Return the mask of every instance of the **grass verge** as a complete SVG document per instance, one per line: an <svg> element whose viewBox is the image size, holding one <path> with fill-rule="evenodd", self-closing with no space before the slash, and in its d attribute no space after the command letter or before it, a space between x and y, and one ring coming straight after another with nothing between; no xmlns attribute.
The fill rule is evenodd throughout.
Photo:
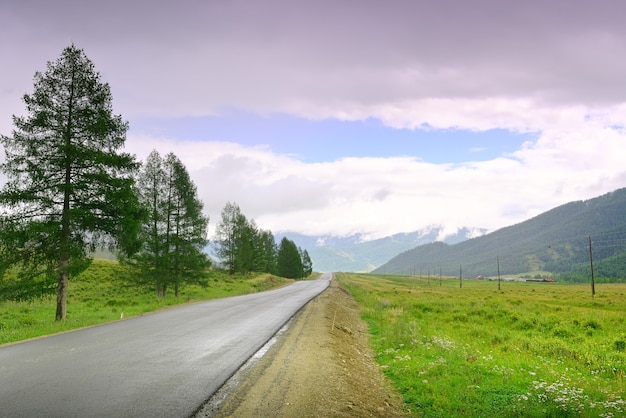
<svg viewBox="0 0 626 418"><path fill-rule="evenodd" d="M154 290L146 287L140 287L123 278L128 276L121 265L116 262L104 260L95 260L87 270L70 281L67 306L67 320L55 322L56 296L49 296L26 302L0 301L0 344L8 343L122 319L173 306L182 304L268 290L292 281L267 274L242 276L231 276L220 270L207 270L208 286L188 285L182 287L177 298L171 292L164 298L155 296Z"/></svg>
<svg viewBox="0 0 626 418"><path fill-rule="evenodd" d="M494 282L465 280L461 289L458 280L429 281L403 276L380 276L337 273L336 278L350 291L360 307L362 317L368 323L377 361L394 384L415 416L434 417L466 416L551 417L616 417L626 415L626 401L623 397L626 372L626 284L602 284L593 300L588 286L539 283L505 283L499 293Z"/></svg>

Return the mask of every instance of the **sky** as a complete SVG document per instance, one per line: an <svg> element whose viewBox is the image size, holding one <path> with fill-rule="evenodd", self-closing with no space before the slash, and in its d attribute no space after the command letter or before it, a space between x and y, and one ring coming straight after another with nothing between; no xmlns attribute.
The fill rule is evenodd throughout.
<svg viewBox="0 0 626 418"><path fill-rule="evenodd" d="M154 148L163 155L173 151L187 166L214 229L226 202L234 202L262 228L277 232L346 236L360 233L366 240L442 224L449 232L461 227L495 229L521 222L564 203L596 197L626 185L626 5L620 0L485 1L353 0L181 0L177 1L1 0L0 15L0 135L11 135L13 115L25 115L23 95L32 93L34 75L72 43L83 49L113 93L113 111L130 123L125 147L142 161Z"/></svg>

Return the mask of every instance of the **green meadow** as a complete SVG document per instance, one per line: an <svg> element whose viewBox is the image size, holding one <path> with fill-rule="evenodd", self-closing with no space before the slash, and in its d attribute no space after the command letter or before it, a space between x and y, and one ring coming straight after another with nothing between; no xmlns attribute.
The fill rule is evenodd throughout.
<svg viewBox="0 0 626 418"><path fill-rule="evenodd" d="M70 280L67 308L68 312L66 321L55 321L56 295L47 296L26 302L0 301L0 344L18 341L40 336L118 320L154 311L176 305L267 290L291 281L267 274L243 276L231 276L220 270L209 269L206 273L208 286L186 285L180 289L178 298L174 296L173 290L164 298L156 296L153 288L139 285L134 282L128 270L116 262L96 259L87 270Z"/></svg>
<svg viewBox="0 0 626 418"><path fill-rule="evenodd" d="M338 281L349 290L359 304L362 318L368 323L377 362L402 396L412 416L429 417L626 417L626 284L596 284L596 294L592 299L590 286L549 283L502 282L499 292L497 282L464 280L461 288L458 279L422 279L403 276L382 276L351 274L335 274Z"/></svg>

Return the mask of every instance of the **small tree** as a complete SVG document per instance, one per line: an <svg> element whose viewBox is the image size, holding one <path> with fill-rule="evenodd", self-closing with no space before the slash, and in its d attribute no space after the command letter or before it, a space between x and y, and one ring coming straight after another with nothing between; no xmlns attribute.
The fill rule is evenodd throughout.
<svg viewBox="0 0 626 418"><path fill-rule="evenodd" d="M258 229L253 221L249 221L236 203L227 202L222 211L221 220L216 229L217 254L225 265L231 275L237 272L242 273L246 273L252 271L259 265L258 250Z"/></svg>
<svg viewBox="0 0 626 418"><path fill-rule="evenodd" d="M11 136L1 136L0 141L4 147L6 158L0 169L9 179L0 193L2 209L2 258L21 267L21 277L26 281L38 280L42 277L57 277L57 301L56 320L66 319L67 288L70 276L86 268L90 261L88 254L98 246L108 245L132 251L141 218L141 211L134 187L133 173L139 168L133 156L119 151L123 147L128 126L120 117L112 114L110 87L104 83L83 51L73 45L65 49L57 61L48 63L46 73L35 73L33 94L24 96L28 117L13 117L15 128Z"/></svg>
<svg viewBox="0 0 626 418"><path fill-rule="evenodd" d="M277 270L277 247L274 236L269 230L260 230L258 236L259 248L261 255L261 264L258 270L269 273L276 274Z"/></svg>
<svg viewBox="0 0 626 418"><path fill-rule="evenodd" d="M221 220L216 229L216 234L217 254L232 276L239 269L238 248L239 226L242 214L238 205L234 203L227 202L221 213Z"/></svg>
<svg viewBox="0 0 626 418"><path fill-rule="evenodd" d="M303 270L303 277L307 277L311 275L313 271L312 262L312 261L307 250L306 249L302 251L301 250L301 255Z"/></svg>
<svg viewBox="0 0 626 418"><path fill-rule="evenodd" d="M303 267L300 253L294 242L284 237L280 242L277 259L277 274L282 277L297 279L303 277Z"/></svg>
<svg viewBox="0 0 626 418"><path fill-rule="evenodd" d="M258 232L256 224L253 220L249 220L241 212L236 219L236 235L235 233L237 252L236 250L237 270L242 273L247 273L253 271L257 265L257 236Z"/></svg>

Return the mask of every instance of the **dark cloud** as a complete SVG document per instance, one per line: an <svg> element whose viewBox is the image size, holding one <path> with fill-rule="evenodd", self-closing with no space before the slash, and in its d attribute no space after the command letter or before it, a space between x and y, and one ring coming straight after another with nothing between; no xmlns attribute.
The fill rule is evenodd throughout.
<svg viewBox="0 0 626 418"><path fill-rule="evenodd" d="M599 193L623 186L624 137L612 125L624 125L624 111L616 106L626 102L626 27L623 23L624 3L620 0L486 1L258 0L101 1L85 0L7 0L0 2L0 60L3 65L0 80L0 133L7 134L11 128L10 114L23 114L22 94L32 91L32 75L58 56L71 42L84 49L112 90L115 112L130 120L146 115L169 118L204 115L226 109L348 119L378 118L394 127L424 126L483 130L497 128L540 131L539 139L520 150L518 161L500 172L498 159L469 171L461 167L445 169L417 161L339 160L328 166L306 166L282 156L244 156L245 147L216 149L208 143L184 145L180 138L171 138L168 146L186 162L195 162L191 172L214 223L226 201L237 201L248 216L297 229L304 225L321 233L377 229L377 234L406 231L420 223L450 221L459 225L500 226L522 219L540 207L546 209L569 200L591 197L589 189ZM584 162L595 161L598 173L590 173L571 156L591 139L604 142L583 153ZM148 138L136 138L132 146L146 154L153 146ZM606 113L607 124L584 116ZM204 148L207 161L196 162ZM458 207L458 201L474 204ZM438 195L444 190L452 199Z"/></svg>
<svg viewBox="0 0 626 418"><path fill-rule="evenodd" d="M7 67L3 83L31 81L33 68L42 69L45 61L56 58L63 47L72 42L85 49L114 89L124 110L135 113L204 114L226 106L271 111L290 111L296 102L315 107L369 105L436 97L446 98L522 97L548 103L583 104L611 104L626 100L626 86L621 79L626 70L626 27L621 20L624 4L619 1L539 1L517 2L487 1L287 1L153 1L149 2L54 0L4 2L0 7L0 37L12 40L0 46L1 55L14 65Z"/></svg>

